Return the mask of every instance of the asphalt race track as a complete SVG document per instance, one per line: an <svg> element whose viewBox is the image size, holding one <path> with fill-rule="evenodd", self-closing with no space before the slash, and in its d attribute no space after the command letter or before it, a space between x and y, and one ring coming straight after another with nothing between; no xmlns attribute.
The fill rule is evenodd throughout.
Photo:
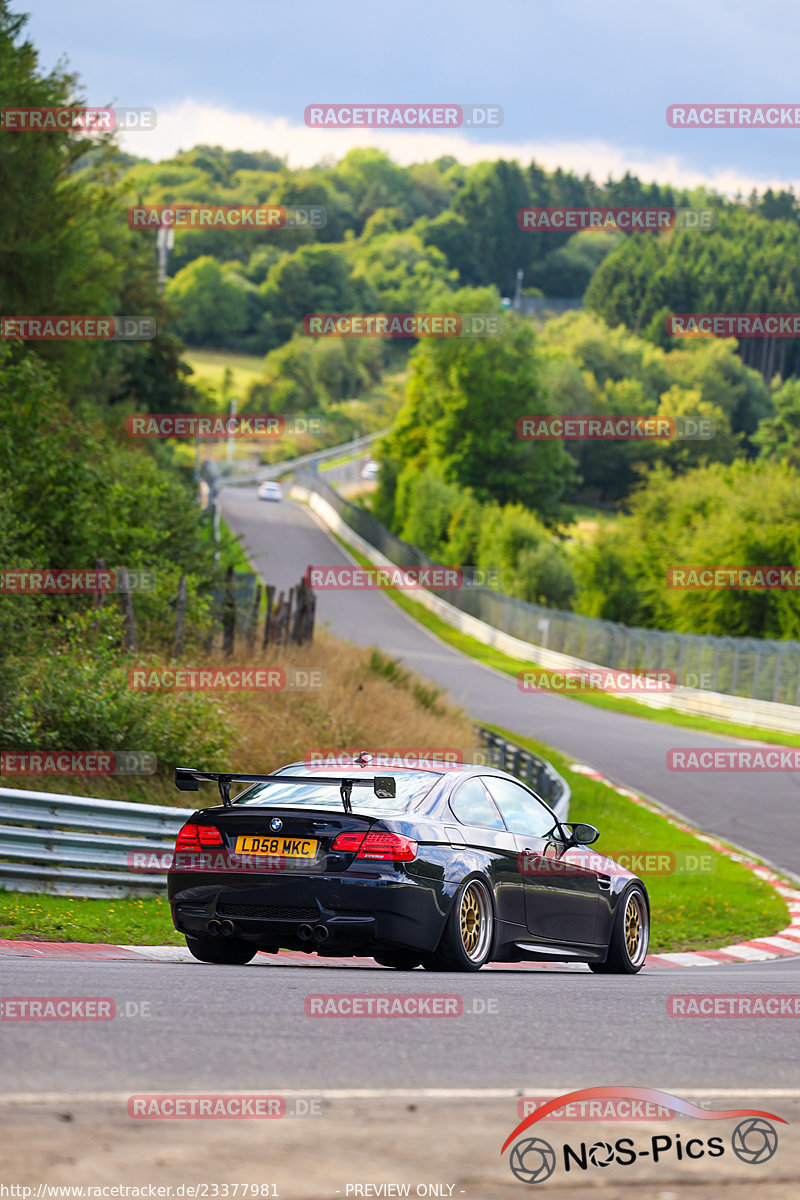
<svg viewBox="0 0 800 1200"><path fill-rule="evenodd" d="M786 1041L794 1039L791 1020L677 1018L667 1016L666 999L671 994L800 993L800 958L713 968L648 968L632 978L594 976L586 969L499 970L443 975L358 966L336 967L274 965L259 956L245 967L225 967L189 962L39 962L23 959L2 959L3 994L113 997L119 1012L148 1002L150 1015L117 1016L112 1022L4 1022L1 1038L4 1091L9 1094L263 1089L376 1088L498 1088L566 1091L602 1083L644 1084L681 1094L681 1089L719 1088L765 1090L796 1087L798 1067ZM461 1016L384 1019L306 1017L304 1003L308 995L429 994L461 997ZM401 1072L376 1073L375 1055L402 1065Z"/></svg>
<svg viewBox="0 0 800 1200"><path fill-rule="evenodd" d="M317 619L338 636L359 644L376 645L443 687L472 717L540 740L593 767L613 781L632 788L683 814L697 825L759 855L797 877L800 873L800 775L796 773L697 773L677 775L665 767L669 748L736 745L734 741L597 708L564 696L519 692L515 679L485 667L432 636L379 591L330 591L318 593ZM308 565L340 565L350 560L305 506L286 500L279 504L258 501L254 488L228 488L221 495L222 510L229 525L244 537L252 561L266 581L285 591L297 582Z"/></svg>

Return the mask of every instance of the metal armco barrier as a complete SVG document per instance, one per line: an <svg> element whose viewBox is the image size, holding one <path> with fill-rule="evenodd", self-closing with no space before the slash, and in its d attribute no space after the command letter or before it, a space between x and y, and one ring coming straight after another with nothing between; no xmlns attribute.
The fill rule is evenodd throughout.
<svg viewBox="0 0 800 1200"><path fill-rule="evenodd" d="M476 729L481 742L487 749L488 765L504 770L522 780L551 807L561 821L569 820L570 787L550 763L531 752L505 739L486 728L479 726Z"/></svg>
<svg viewBox="0 0 800 1200"><path fill-rule="evenodd" d="M133 852L162 856L173 852L176 834L190 813L185 809L4 788L0 788L0 890L53 893L73 896L102 897L164 893L166 873L131 870Z"/></svg>

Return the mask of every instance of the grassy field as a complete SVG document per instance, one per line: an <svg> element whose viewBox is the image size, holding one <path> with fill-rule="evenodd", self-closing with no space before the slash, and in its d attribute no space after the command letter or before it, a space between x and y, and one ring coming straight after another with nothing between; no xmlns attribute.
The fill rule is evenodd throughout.
<svg viewBox="0 0 800 1200"><path fill-rule="evenodd" d="M617 521L617 513L609 510L593 508L585 505L572 505L572 509L575 514L575 521L564 530L567 540L575 544L584 545L593 542L599 533L608 529Z"/></svg>
<svg viewBox="0 0 800 1200"><path fill-rule="evenodd" d="M231 392L241 401L246 390L261 374L263 368L264 356L233 353L227 350L219 350L200 348L187 348L183 354L183 359L191 366L193 373L190 382L206 390L212 388L219 398L226 368L232 371Z"/></svg>
<svg viewBox="0 0 800 1200"><path fill-rule="evenodd" d="M142 899L126 898L111 900L79 898L38 894L5 892L0 894L0 938L11 939L144 945L173 944L185 945L184 939L173 928L166 896Z"/></svg>

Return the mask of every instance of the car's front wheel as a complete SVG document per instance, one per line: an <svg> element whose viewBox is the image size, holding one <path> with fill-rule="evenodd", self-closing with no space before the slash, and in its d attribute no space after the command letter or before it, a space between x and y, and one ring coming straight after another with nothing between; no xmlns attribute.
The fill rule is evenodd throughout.
<svg viewBox="0 0 800 1200"><path fill-rule="evenodd" d="M631 974L639 972L645 963L649 942L649 912L645 893L639 885L632 885L620 900L615 917L607 958L604 963L589 963L591 970L597 973L616 973Z"/></svg>
<svg viewBox="0 0 800 1200"><path fill-rule="evenodd" d="M241 965L248 963L258 952L258 948L250 943L238 938L206 938L186 934L185 939L189 950L194 957L202 962L218 964Z"/></svg>
<svg viewBox="0 0 800 1200"><path fill-rule="evenodd" d="M494 909L491 891L485 880L478 876L467 879L461 886L451 909L439 947L433 956L423 961L423 967L434 970L478 971L489 959L493 949L495 928Z"/></svg>

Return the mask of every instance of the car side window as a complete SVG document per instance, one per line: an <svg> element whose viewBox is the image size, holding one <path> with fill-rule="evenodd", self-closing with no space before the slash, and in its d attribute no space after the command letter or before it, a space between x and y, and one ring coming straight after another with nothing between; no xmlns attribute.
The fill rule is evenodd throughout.
<svg viewBox="0 0 800 1200"><path fill-rule="evenodd" d="M503 821L486 789L478 778L471 778L463 782L450 802L450 806L458 820L463 824L485 827L500 830L504 829Z"/></svg>
<svg viewBox="0 0 800 1200"><path fill-rule="evenodd" d="M517 834L544 837L553 831L555 826L553 814L545 805L518 783L498 777L484 777L483 780L494 799L509 830Z"/></svg>

